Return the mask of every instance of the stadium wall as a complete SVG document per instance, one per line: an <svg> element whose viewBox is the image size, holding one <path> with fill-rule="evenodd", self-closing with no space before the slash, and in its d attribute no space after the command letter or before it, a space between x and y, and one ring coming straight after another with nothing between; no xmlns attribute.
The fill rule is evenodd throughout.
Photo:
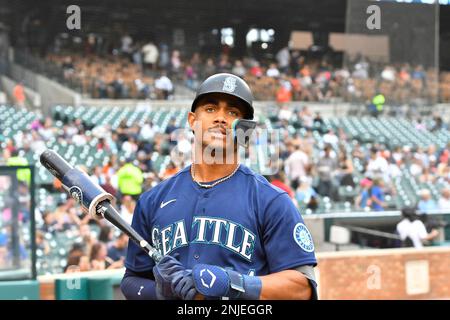
<svg viewBox="0 0 450 320"><path fill-rule="evenodd" d="M113 107L117 106L133 108L140 108L144 109L148 107L157 108L179 108L184 110L188 110L192 104L192 100L146 100L124 99L119 100L111 99L93 99L83 98L79 103L82 105L96 107ZM326 117L337 116L344 116L348 114L352 108L351 104L341 102L337 103L324 103L310 102L294 101L296 102L284 103L292 109L296 108L300 109L305 106L308 106L312 112L320 112L322 116ZM256 112L262 112L271 107L276 106L276 102L272 101L255 101L254 105Z"/></svg>
<svg viewBox="0 0 450 320"><path fill-rule="evenodd" d="M26 105L29 107L33 108L37 108L41 107L41 96L36 92L27 87L24 88L26 99ZM5 76L0 76L2 87L4 91L7 95L10 100L13 101L12 95L14 87L16 83L16 82L9 78Z"/></svg>
<svg viewBox="0 0 450 320"><path fill-rule="evenodd" d="M12 62L11 69L12 78L17 81L22 80L32 89L41 95L43 110L47 114L51 106L59 104L79 105L81 99L81 95L54 81L41 75L39 75Z"/></svg>
<svg viewBox="0 0 450 320"><path fill-rule="evenodd" d="M450 299L450 247L430 247L422 249L409 248L395 249L379 249L352 251L317 253L318 263L316 274L319 285L319 298L323 300L357 300L364 299L371 300L386 299L390 300L419 299ZM123 299L119 285L125 269L117 270L96 271L74 274L60 274L39 276L38 280L40 284L40 300L77 299ZM93 291L94 287L98 288Z"/></svg>
<svg viewBox="0 0 450 320"><path fill-rule="evenodd" d="M317 253L318 265L316 269L319 285L319 298L324 300L349 299L353 300L364 299L395 299L399 300L408 299L450 299L450 247L430 247L422 249L409 248L395 249L367 250L339 252Z"/></svg>

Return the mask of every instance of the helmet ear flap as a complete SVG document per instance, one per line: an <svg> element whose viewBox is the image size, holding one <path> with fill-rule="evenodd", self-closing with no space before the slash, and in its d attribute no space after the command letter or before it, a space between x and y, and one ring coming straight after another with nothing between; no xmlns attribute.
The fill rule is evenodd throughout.
<svg viewBox="0 0 450 320"><path fill-rule="evenodd" d="M232 126L232 130L234 139L236 139L237 143L242 146L246 148L249 146L249 141L254 129L255 129L257 124L256 121L244 119L237 119L233 121Z"/></svg>

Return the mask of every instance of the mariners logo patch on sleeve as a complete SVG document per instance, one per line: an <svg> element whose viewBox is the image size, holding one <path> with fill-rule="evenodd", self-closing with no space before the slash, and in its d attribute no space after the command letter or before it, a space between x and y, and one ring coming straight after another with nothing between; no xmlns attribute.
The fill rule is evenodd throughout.
<svg viewBox="0 0 450 320"><path fill-rule="evenodd" d="M297 243L304 251L309 252L313 252L314 250L314 245L312 237L309 231L306 226L302 223L297 223L295 227L294 228L293 235L294 239Z"/></svg>

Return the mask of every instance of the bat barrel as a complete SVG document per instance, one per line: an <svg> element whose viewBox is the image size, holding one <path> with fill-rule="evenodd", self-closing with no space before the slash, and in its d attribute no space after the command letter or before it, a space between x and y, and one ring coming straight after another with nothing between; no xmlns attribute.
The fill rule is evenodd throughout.
<svg viewBox="0 0 450 320"><path fill-rule="evenodd" d="M65 174L73 168L70 164L65 161L61 156L52 150L47 149L40 156L40 161L43 166L48 170L57 178L62 181Z"/></svg>

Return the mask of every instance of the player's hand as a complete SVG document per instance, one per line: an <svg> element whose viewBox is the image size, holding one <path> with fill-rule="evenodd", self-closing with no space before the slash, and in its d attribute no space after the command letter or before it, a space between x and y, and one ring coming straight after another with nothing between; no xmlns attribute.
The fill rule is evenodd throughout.
<svg viewBox="0 0 450 320"><path fill-rule="evenodd" d="M194 280L192 274L192 270L188 269L183 273L179 273L173 278L172 283L172 290L175 295L183 300L193 300L197 296L198 292L195 287Z"/></svg>
<svg viewBox="0 0 450 320"><path fill-rule="evenodd" d="M168 255L163 257L161 261L153 268L153 272L155 277L156 287L156 295L159 300L171 300L179 298L172 289L172 282L176 280L180 281L186 273L187 271L183 265L178 261L177 256L173 257Z"/></svg>

